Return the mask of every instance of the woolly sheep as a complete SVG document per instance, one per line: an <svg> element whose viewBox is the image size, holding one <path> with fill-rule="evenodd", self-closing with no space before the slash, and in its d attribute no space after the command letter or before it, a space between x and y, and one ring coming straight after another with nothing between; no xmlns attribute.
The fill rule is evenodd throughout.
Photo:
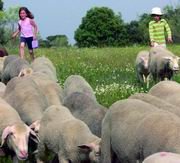
<svg viewBox="0 0 180 163"><path fill-rule="evenodd" d="M156 152L165 151L180 153L180 143L179 139L180 129L180 121L179 117L174 114L167 111L162 110L152 105L136 99L127 99L125 100L117 101L112 105L105 116L102 126L102 131L101 162L104 163L110 163L114 161L115 156L121 162L135 163L138 159L141 162L148 156Z"/></svg>
<svg viewBox="0 0 180 163"><path fill-rule="evenodd" d="M57 82L58 82L57 78L56 69L52 62L47 58L43 56L41 57L37 57L31 64L32 68L34 72L40 72L47 76L49 80L50 79L54 81Z"/></svg>
<svg viewBox="0 0 180 163"><path fill-rule="evenodd" d="M37 135L21 120L18 114L15 110L14 108L13 108L6 102L2 99L0 98L0 125L1 145L1 155L4 153L6 155L10 154L7 148L11 151L15 151L15 155L12 155L14 163L18 162L18 160L16 159L23 160L27 159L28 155L28 143L30 135L33 135L38 141Z"/></svg>
<svg viewBox="0 0 180 163"><path fill-rule="evenodd" d="M107 108L106 108L98 103L99 102L95 101L85 94L80 92L75 92L70 95L66 97L63 104L68 108L75 117L85 122L88 126L93 134L100 137L101 135L101 127L102 119L104 118Z"/></svg>
<svg viewBox="0 0 180 163"><path fill-rule="evenodd" d="M174 81L162 81L160 82L155 85L149 90L148 94L150 94L168 102L179 107L180 105L180 97L179 99L180 93L180 84Z"/></svg>
<svg viewBox="0 0 180 163"><path fill-rule="evenodd" d="M139 82L143 83L147 83L147 87L149 87L149 51L140 51L137 56L136 59L135 63L136 71L137 78Z"/></svg>
<svg viewBox="0 0 180 163"><path fill-rule="evenodd" d="M58 156L59 162L66 163L71 162L76 163L83 162L90 163L94 163L99 162L100 146L99 148L100 138L92 134L87 125L83 122L73 117L69 110L61 105L57 106L53 105L46 110L40 122L40 127L39 134L40 142L38 145L38 153L37 157L39 162L41 161L45 161L47 157L45 151L45 150L49 150L54 153L58 154Z"/></svg>
<svg viewBox="0 0 180 163"><path fill-rule="evenodd" d="M157 152L159 153L155 153L147 157L143 162L144 163L179 163L180 161L180 154L169 152Z"/></svg>
<svg viewBox="0 0 180 163"><path fill-rule="evenodd" d="M6 85L4 83L0 82L0 97L2 97L5 91L6 87Z"/></svg>
<svg viewBox="0 0 180 163"><path fill-rule="evenodd" d="M96 101L96 98L92 88L89 84L82 76L78 75L71 75L65 80L64 85L64 97L66 97L75 92L81 92L87 95L92 98L92 99Z"/></svg>
<svg viewBox="0 0 180 163"><path fill-rule="evenodd" d="M7 56L3 56L5 57L0 57L0 81L1 79L3 69L4 61Z"/></svg>
<svg viewBox="0 0 180 163"><path fill-rule="evenodd" d="M18 58L20 57L16 55L10 55L6 57L5 58L3 66L3 69L5 69L5 68L9 63Z"/></svg>
<svg viewBox="0 0 180 163"><path fill-rule="evenodd" d="M55 105L61 105L63 101L63 90L59 84L52 80L48 79L45 76L44 78L44 74L40 73L38 73L34 72L32 75L28 76L30 78L36 83L39 88L46 98L48 103L48 106Z"/></svg>
<svg viewBox="0 0 180 163"><path fill-rule="evenodd" d="M21 71L23 71L23 74L27 74L25 73L26 71L28 75L29 74L33 73L32 72L32 70L29 63L26 60L19 57L15 58L11 57L13 58L6 57L5 61L4 66L2 73L2 82L6 84L8 83L8 81L15 77L19 76L23 76L21 75ZM6 60L8 60L9 59L10 60L7 64Z"/></svg>
<svg viewBox="0 0 180 163"><path fill-rule="evenodd" d="M41 118L44 111L47 107L48 105L47 100L43 93L41 92L39 88L33 80L27 77L20 78L16 77L11 80L8 83L5 91L3 97L11 106L13 106L19 114L22 120L28 125L33 125L29 127L31 127L36 131L38 131L39 127L39 123L38 123Z"/></svg>
<svg viewBox="0 0 180 163"><path fill-rule="evenodd" d="M160 109L164 109L163 110L169 111L179 116L180 116L180 111L179 107L176 106L162 99L152 95L145 93L137 93L135 94L130 96L129 99L138 99L153 105Z"/></svg>
<svg viewBox="0 0 180 163"><path fill-rule="evenodd" d="M148 93L150 94L166 100L168 97L169 96L170 96L176 93L180 92L180 84L178 82L174 81L162 81L160 82L159 82L152 87L149 91Z"/></svg>
<svg viewBox="0 0 180 163"><path fill-rule="evenodd" d="M164 48L158 47L154 47L150 49L149 56L149 69L150 73L155 81L157 81L167 79L171 80L174 73L175 72L179 70L179 64L178 66L179 57L174 55L173 53L168 50Z"/></svg>

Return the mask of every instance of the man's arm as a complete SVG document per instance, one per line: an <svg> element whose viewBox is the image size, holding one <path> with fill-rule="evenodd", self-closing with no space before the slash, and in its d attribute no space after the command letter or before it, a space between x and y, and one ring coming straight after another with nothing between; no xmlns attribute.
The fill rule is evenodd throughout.
<svg viewBox="0 0 180 163"><path fill-rule="evenodd" d="M165 29L167 33L168 37L168 39L167 37L168 42L173 42L172 37L172 33L170 28L169 25L165 19Z"/></svg>
<svg viewBox="0 0 180 163"><path fill-rule="evenodd" d="M153 48L154 45L154 39L153 26L151 21L149 24L149 31L150 43Z"/></svg>

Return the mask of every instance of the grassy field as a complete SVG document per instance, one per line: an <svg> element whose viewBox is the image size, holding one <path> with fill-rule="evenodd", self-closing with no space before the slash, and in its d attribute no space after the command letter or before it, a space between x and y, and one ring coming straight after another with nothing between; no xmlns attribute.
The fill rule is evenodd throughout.
<svg viewBox="0 0 180 163"><path fill-rule="evenodd" d="M137 82L134 66L135 59L137 54L140 50L149 50L149 47L139 47L133 46L135 47L113 48L81 48L83 49L75 48L56 48L44 49L40 48L35 51L37 56L45 56L49 58L54 64L56 68L59 82L62 87L64 82L69 75L76 74L83 76L87 80L94 90L99 103L107 107L118 100L127 98L127 97L136 92L146 92L148 91L145 86L141 85ZM176 45L168 46L168 49L180 57L180 46ZM12 53L14 54L18 53L18 49L8 49L10 54ZM174 76L173 80L180 82L180 75L178 74ZM156 83L151 83L150 87L154 85ZM26 56L29 57L28 53L26 51Z"/></svg>
<svg viewBox="0 0 180 163"><path fill-rule="evenodd" d="M37 56L45 56L49 58L54 64L56 68L59 82L62 87L63 87L64 82L69 75L76 74L83 76L87 80L94 90L96 96L99 103L107 107L111 106L115 102L120 99L124 99L137 92L148 92L146 86L140 85L137 81L134 66L135 59L137 54L140 50L149 50L149 47L128 47L124 48L85 48L81 49L75 48L58 48L44 49L40 48L35 51ZM167 47L171 51L180 57L180 46L176 45ZM6 48L10 54L18 54L18 48ZM174 80L180 83L180 74L176 74L173 79ZM9 159L5 158L5 159L0 158L0 163L10 163ZM26 56L29 61L29 56L26 50ZM155 84L156 83L151 83L150 88Z"/></svg>

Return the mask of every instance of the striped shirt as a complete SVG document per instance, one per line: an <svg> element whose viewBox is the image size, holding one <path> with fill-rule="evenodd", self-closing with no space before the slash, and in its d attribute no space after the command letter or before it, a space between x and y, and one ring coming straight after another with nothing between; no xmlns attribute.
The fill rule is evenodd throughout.
<svg viewBox="0 0 180 163"><path fill-rule="evenodd" d="M165 36L165 30L167 33L168 37L171 37L171 31L169 26L166 20L165 19L161 19L161 20L157 22L155 21L154 20L149 22L149 32L150 40L151 42L155 42L159 44L164 44L166 43Z"/></svg>

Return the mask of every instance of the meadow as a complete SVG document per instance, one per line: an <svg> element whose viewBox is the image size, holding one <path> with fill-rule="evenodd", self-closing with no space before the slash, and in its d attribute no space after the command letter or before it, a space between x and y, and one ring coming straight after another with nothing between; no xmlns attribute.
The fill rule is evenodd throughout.
<svg viewBox="0 0 180 163"><path fill-rule="evenodd" d="M59 84L63 87L64 82L69 75L77 74L83 76L92 87L96 95L98 102L107 107L111 106L115 101L127 98L132 94L139 92L147 92L148 90L145 85L139 84L137 81L134 64L136 57L137 53L142 50L149 50L149 47L135 46L134 47L112 48L58 48L39 48L35 50L36 57L41 56L46 56L52 61L56 68ZM167 48L180 57L180 45L172 45ZM7 48L9 54L18 54L18 48L13 46L11 48ZM9 163L11 162L9 158L0 158L0 163ZM180 83L180 71L172 79ZM151 81L149 90L155 83ZM26 50L26 57L29 61L29 55Z"/></svg>
<svg viewBox="0 0 180 163"><path fill-rule="evenodd" d="M132 47L104 48L51 48L39 48L35 50L36 56L46 56L52 61L56 68L59 82L59 83L63 88L63 84L67 77L74 74L80 75L84 77L92 87L96 95L98 102L104 106L108 107L118 100L124 99L137 92L147 92L148 90L145 85L139 84L137 81L134 64L137 53L142 50L149 50L149 47L137 46ZM180 45L169 45L168 49L180 57ZM10 54L18 54L18 49L12 48L8 50ZM172 79L180 83L180 73L177 73ZM150 88L156 83L152 82L150 84ZM30 57L29 56L26 50L26 57Z"/></svg>

